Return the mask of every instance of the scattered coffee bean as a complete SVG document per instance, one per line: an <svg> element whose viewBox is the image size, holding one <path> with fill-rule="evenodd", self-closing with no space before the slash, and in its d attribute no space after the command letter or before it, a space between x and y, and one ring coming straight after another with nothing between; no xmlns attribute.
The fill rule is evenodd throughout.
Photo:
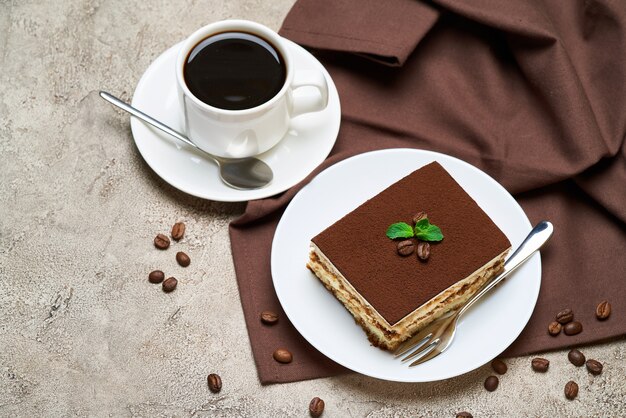
<svg viewBox="0 0 626 418"><path fill-rule="evenodd" d="M288 351L289 350L283 348L279 348L273 353L273 357L277 362L284 363L290 363L293 359L292 353Z"/></svg>
<svg viewBox="0 0 626 418"><path fill-rule="evenodd" d="M424 261L428 259L430 255L430 245L428 242L420 241L417 246L417 254L418 258Z"/></svg>
<svg viewBox="0 0 626 418"><path fill-rule="evenodd" d="M178 222L173 225L171 232L171 236L174 240L178 241L183 238L185 231L185 224L182 222Z"/></svg>
<svg viewBox="0 0 626 418"><path fill-rule="evenodd" d="M222 381L220 376L216 374L213 373L208 375L207 380L208 386L211 392L216 393L220 392L222 387Z"/></svg>
<svg viewBox="0 0 626 418"><path fill-rule="evenodd" d="M497 377L493 375L491 376L490 376L485 380L484 385L485 389L491 392L495 391L498 387L499 381L498 377Z"/></svg>
<svg viewBox="0 0 626 418"><path fill-rule="evenodd" d="M191 261L189 256L186 253L182 252L177 252L176 256L176 260L180 266L185 267L189 266Z"/></svg>
<svg viewBox="0 0 626 418"><path fill-rule="evenodd" d="M473 418L473 415L471 413L463 411L456 414L456 418Z"/></svg>
<svg viewBox="0 0 626 418"><path fill-rule="evenodd" d="M420 211L414 215L412 219L415 224L419 221L423 219L427 218L427 216L426 212L422 211Z"/></svg>
<svg viewBox="0 0 626 418"><path fill-rule="evenodd" d="M168 237L163 234L158 234L154 239L154 244L156 248L163 250L167 249L170 245L170 241Z"/></svg>
<svg viewBox="0 0 626 418"><path fill-rule="evenodd" d="M507 366L502 360L498 359L494 359L491 363L491 365L494 371L499 374L502 375L506 373L508 369Z"/></svg>
<svg viewBox="0 0 626 418"><path fill-rule="evenodd" d="M559 322L554 321L550 323L548 327L548 331L550 335L555 336L559 334L561 332L562 326Z"/></svg>
<svg viewBox="0 0 626 418"><path fill-rule="evenodd" d="M177 283L177 279L173 277L169 277L169 278L164 281L163 280L162 287L164 292L171 292L176 289Z"/></svg>
<svg viewBox="0 0 626 418"><path fill-rule="evenodd" d="M582 325L581 323L577 321L573 321L566 324L563 328L564 333L569 336L579 334L583 329Z"/></svg>
<svg viewBox="0 0 626 418"><path fill-rule="evenodd" d="M583 353L576 349L572 349L568 354L568 358L571 363L578 367L580 367L585 364L585 357Z"/></svg>
<svg viewBox="0 0 626 418"><path fill-rule="evenodd" d="M572 321L574 317L573 313L571 309L565 309L556 314L556 321L563 325L568 323Z"/></svg>
<svg viewBox="0 0 626 418"><path fill-rule="evenodd" d="M309 411L311 416L316 418L321 416L324 410L325 404L323 400L318 397L315 397L310 401L309 406Z"/></svg>
<svg viewBox="0 0 626 418"><path fill-rule="evenodd" d="M277 314L271 311L263 311L261 314L261 320L264 324L269 325L273 325L277 323L279 318Z"/></svg>
<svg viewBox="0 0 626 418"><path fill-rule="evenodd" d="M543 373L547 372L550 363L549 360L542 358L533 358L531 362L531 366L534 371L537 372Z"/></svg>
<svg viewBox="0 0 626 418"><path fill-rule="evenodd" d="M150 282L156 284L160 283L164 280L165 276L162 270L156 270L151 272L150 271L148 278Z"/></svg>
<svg viewBox="0 0 626 418"><path fill-rule="evenodd" d="M578 385L574 381L571 381L567 382L564 389L564 393L567 399L571 400L575 399L578 393Z"/></svg>
<svg viewBox="0 0 626 418"><path fill-rule="evenodd" d="M591 359L590 359L586 361L586 367L589 372L594 375L598 375L602 373L603 365L599 361Z"/></svg>
<svg viewBox="0 0 626 418"><path fill-rule="evenodd" d="M415 250L415 246L412 240L406 240L398 242L397 247L397 252L402 256L407 256L411 255L414 251Z"/></svg>
<svg viewBox="0 0 626 418"><path fill-rule="evenodd" d="M606 319L610 316L611 310L611 306L609 302L607 301L603 301L597 306L596 311L596 315L597 319L602 320Z"/></svg>

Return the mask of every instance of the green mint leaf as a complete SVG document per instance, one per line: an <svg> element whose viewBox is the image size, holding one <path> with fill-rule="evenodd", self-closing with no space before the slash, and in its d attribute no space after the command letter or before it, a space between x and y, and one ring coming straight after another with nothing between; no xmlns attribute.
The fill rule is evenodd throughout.
<svg viewBox="0 0 626 418"><path fill-rule="evenodd" d="M415 237L423 241L440 241L444 238L440 228L435 225L429 223L428 218L424 218L417 222L415 226Z"/></svg>
<svg viewBox="0 0 626 418"><path fill-rule="evenodd" d="M413 228L409 225L403 222L398 222L390 225L386 232L387 237L391 239L402 238L410 238L414 236Z"/></svg>

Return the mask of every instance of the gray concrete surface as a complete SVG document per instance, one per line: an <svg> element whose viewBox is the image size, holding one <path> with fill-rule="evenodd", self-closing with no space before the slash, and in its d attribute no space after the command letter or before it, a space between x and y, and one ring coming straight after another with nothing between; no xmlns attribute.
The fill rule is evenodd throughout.
<svg viewBox="0 0 626 418"><path fill-rule="evenodd" d="M584 353L605 363L605 371L597 378L567 363L565 352L547 353L551 372L539 376L530 370L530 357L512 359L496 393L485 392L481 383L490 372L489 365L452 380L427 384L388 383L354 374L333 378L264 387L258 383L239 301L227 232L227 223L243 210L244 205L210 202L190 197L165 184L147 167L133 145L127 115L116 111L96 97L101 87L129 99L141 74L155 57L201 25L224 18L238 17L256 20L277 29L294 0L146 1L125 0L27 1L0 1L0 416L296 416L305 417L309 400L316 395L326 400L326 417L356 417L453 416L459 410L470 410L476 416L626 416L626 345L624 340L584 348ZM175 264L172 250L164 254L153 249L152 237L181 219L187 223L188 235L177 247L191 254L193 265L184 271ZM180 288L168 295L145 280L146 273L158 266L181 277ZM212 371L221 374L225 386L218 396L207 391L205 377ZM562 386L571 378L581 384L578 400L566 401Z"/></svg>

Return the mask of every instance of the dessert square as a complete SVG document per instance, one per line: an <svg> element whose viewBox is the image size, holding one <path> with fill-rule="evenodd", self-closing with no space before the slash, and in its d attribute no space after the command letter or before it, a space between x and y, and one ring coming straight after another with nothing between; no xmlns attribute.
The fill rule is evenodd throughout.
<svg viewBox="0 0 626 418"><path fill-rule="evenodd" d="M439 163L433 162L413 172L364 203L311 239L308 267L348 310L366 333L371 343L383 349L393 350L429 323L461 305L502 269L505 258L511 247L509 240L491 219ZM402 222L415 227L414 216L420 212L425 212L429 222L440 228L444 238L438 242L430 242L430 256L422 261L415 251L403 256L398 252L398 243L406 238L392 240L385 233L391 224ZM416 249L420 241L410 237Z"/></svg>

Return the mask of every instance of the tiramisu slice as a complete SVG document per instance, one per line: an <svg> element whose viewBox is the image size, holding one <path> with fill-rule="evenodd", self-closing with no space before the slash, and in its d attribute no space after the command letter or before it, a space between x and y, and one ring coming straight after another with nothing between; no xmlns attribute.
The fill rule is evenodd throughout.
<svg viewBox="0 0 626 418"><path fill-rule="evenodd" d="M429 323L462 304L488 280L500 271L511 245L508 239L489 217L439 163L433 162L415 171L367 201L312 239L308 267L350 312L365 331L372 344L384 349L392 350ZM426 230L436 233L429 236Z"/></svg>

